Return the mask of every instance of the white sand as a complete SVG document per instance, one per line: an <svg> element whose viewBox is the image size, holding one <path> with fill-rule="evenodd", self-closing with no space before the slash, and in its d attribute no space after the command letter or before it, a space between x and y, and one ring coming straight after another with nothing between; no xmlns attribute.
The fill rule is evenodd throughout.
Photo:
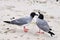
<svg viewBox="0 0 60 40"><path fill-rule="evenodd" d="M58 2L57 4L55 0L54 3L52 0L48 1L50 0L44 1L46 0L41 1L37 0L38 2L37 4L36 0L0 0L0 40L60 40L60 6ZM29 14L35 9L36 9L46 12L46 14L42 12L40 13L43 13L45 17L45 19L48 23L51 28L53 29L53 31L56 35L53 37L51 37L48 33L42 34L37 34L35 33L39 30L35 23L35 17L34 19L31 23L27 25L27 28L31 29L29 30L30 31L26 33L24 32L23 31L23 26L20 26L8 24L7 24L2 21L9 20L9 21L13 20L12 17L15 17L15 19L23 17L28 15L29 17ZM43 3L42 4L42 2L43 2ZM10 29L7 29L8 28Z"/></svg>

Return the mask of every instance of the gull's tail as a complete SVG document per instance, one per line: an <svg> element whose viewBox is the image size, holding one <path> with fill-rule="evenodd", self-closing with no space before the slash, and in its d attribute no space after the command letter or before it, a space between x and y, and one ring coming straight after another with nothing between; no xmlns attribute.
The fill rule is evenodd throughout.
<svg viewBox="0 0 60 40"><path fill-rule="evenodd" d="M52 36L55 35L53 32L49 31L48 33Z"/></svg>

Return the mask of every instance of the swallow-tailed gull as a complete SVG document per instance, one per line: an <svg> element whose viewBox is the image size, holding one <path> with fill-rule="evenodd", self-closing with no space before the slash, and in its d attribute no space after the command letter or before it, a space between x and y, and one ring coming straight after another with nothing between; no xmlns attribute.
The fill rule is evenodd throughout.
<svg viewBox="0 0 60 40"><path fill-rule="evenodd" d="M44 31L48 33L52 36L52 35L56 35L52 32L50 31L53 29L50 28L48 24L44 19L44 15L39 12L38 11L39 15L36 21L36 23L38 27L39 28ZM39 31L39 33L40 33L40 32Z"/></svg>
<svg viewBox="0 0 60 40"><path fill-rule="evenodd" d="M34 12L31 12L30 16L28 17L21 18L10 21L3 21L6 23L18 25L20 26L23 25L30 23L36 14L37 16L39 15ZM26 32L26 30L29 30L25 28L25 27L24 25L24 32Z"/></svg>

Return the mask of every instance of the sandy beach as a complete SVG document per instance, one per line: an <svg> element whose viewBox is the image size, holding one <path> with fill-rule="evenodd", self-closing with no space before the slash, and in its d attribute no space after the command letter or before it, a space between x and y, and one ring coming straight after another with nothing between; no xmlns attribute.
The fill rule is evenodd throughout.
<svg viewBox="0 0 60 40"><path fill-rule="evenodd" d="M55 0L0 0L0 40L60 40L60 2L56 2ZM2 21L9 21L20 18L27 16L29 16L30 13L34 11L35 10L41 10L41 13L44 15L45 19L43 20L46 20L51 28L54 30L52 30L55 34L55 36L51 37L48 33L44 32L44 34L36 34L36 33L39 29L36 24L36 18L38 17L34 17L34 18L31 23L30 23L27 25L26 26L29 30L29 31L25 33L23 30L23 26L14 25L5 23Z"/></svg>

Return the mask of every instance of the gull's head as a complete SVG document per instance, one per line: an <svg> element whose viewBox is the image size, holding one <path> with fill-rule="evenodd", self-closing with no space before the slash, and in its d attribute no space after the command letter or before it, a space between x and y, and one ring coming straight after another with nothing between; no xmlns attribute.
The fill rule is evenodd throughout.
<svg viewBox="0 0 60 40"><path fill-rule="evenodd" d="M37 16L39 15L34 12L31 12L30 16L33 18L35 17L33 16Z"/></svg>
<svg viewBox="0 0 60 40"><path fill-rule="evenodd" d="M44 19L44 15L39 12L38 11L39 14L38 18L40 19Z"/></svg>

